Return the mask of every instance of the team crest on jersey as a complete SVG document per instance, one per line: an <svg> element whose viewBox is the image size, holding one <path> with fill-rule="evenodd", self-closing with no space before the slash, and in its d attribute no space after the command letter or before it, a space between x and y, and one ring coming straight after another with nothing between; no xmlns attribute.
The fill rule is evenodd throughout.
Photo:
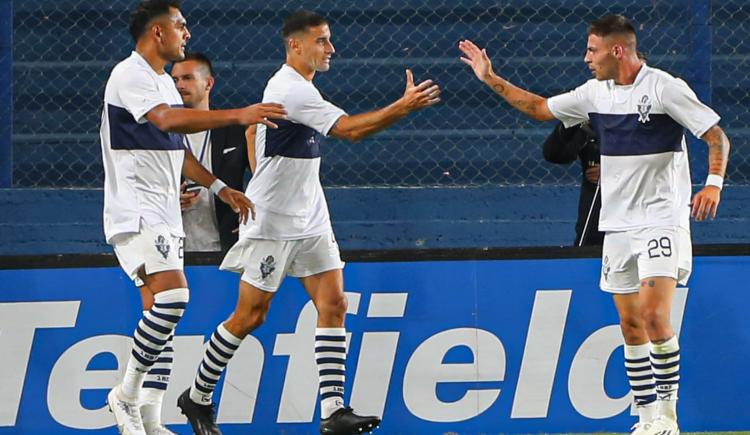
<svg viewBox="0 0 750 435"><path fill-rule="evenodd" d="M260 264L260 269L263 280L275 271L276 266L274 257L269 255L262 260Z"/></svg>
<svg viewBox="0 0 750 435"><path fill-rule="evenodd" d="M605 256L603 260L602 267L602 274L604 275L605 281L608 279L608 275L610 271L610 268L608 256Z"/></svg>
<svg viewBox="0 0 750 435"><path fill-rule="evenodd" d="M638 122L645 123L650 121L649 116L652 106L649 101L648 95L643 95L640 101L640 104L637 105L639 116Z"/></svg>
<svg viewBox="0 0 750 435"><path fill-rule="evenodd" d="M170 250L170 246L166 239L163 235L159 235L155 241L155 246L157 250L164 258L165 259L167 259Z"/></svg>

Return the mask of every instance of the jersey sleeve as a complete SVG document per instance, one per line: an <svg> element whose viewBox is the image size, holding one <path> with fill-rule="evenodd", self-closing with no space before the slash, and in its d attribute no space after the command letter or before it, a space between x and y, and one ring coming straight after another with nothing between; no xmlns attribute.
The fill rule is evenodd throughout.
<svg viewBox="0 0 750 435"><path fill-rule="evenodd" d="M664 110L669 116L691 132L695 136L699 138L708 130L719 122L720 118L718 114L709 107L700 101L694 92L687 84L684 80L679 79L669 80L663 89L661 98Z"/></svg>
<svg viewBox="0 0 750 435"><path fill-rule="evenodd" d="M566 128L568 128L586 121L589 119L588 113L592 111L592 105L590 95L590 81L568 92L547 99L547 104L549 109L553 116L562 122Z"/></svg>
<svg viewBox="0 0 750 435"><path fill-rule="evenodd" d="M284 105L288 113L287 117L291 121L308 126L322 134L327 136L330 130L341 116L345 116L346 112L337 106L325 100L313 85L296 86L288 94Z"/></svg>
<svg viewBox="0 0 750 435"><path fill-rule="evenodd" d="M118 78L118 82L117 95L126 110L131 113L138 123L142 123L146 122L145 115L156 106L163 104L169 104L159 91L157 84L153 77L141 68L134 68L126 71L122 71Z"/></svg>

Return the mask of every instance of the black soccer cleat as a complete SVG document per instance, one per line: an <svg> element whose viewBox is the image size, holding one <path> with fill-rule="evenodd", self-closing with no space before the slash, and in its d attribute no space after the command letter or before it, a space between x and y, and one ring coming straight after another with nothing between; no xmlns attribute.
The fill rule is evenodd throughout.
<svg viewBox="0 0 750 435"><path fill-rule="evenodd" d="M215 422L215 414L213 405L201 405L196 403L191 400L189 394L191 389L187 388L179 397L177 401L177 406L181 409L182 414L186 416L191 425L195 435L220 435L222 434Z"/></svg>
<svg viewBox="0 0 750 435"><path fill-rule="evenodd" d="M329 418L321 420L320 427L320 435L356 435L368 433L379 426L381 419L374 416L359 416L355 414L352 408L351 407L341 408L334 412Z"/></svg>

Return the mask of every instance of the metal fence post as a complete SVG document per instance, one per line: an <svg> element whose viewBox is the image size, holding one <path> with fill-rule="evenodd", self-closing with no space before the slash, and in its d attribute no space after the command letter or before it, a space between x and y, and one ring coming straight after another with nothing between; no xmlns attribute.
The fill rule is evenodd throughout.
<svg viewBox="0 0 750 435"><path fill-rule="evenodd" d="M711 19L711 0L691 0L692 17L691 36L692 48L689 54L688 80L690 85L702 102L711 105L711 55L712 39L710 17ZM694 184L703 184L707 173L707 148L704 142L691 136L689 142L691 154L691 172Z"/></svg>
<svg viewBox="0 0 750 435"><path fill-rule="evenodd" d="M13 60L12 56L13 32L13 7L12 0L0 0L0 188L7 188L12 187L12 133L13 111L13 77L12 68Z"/></svg>

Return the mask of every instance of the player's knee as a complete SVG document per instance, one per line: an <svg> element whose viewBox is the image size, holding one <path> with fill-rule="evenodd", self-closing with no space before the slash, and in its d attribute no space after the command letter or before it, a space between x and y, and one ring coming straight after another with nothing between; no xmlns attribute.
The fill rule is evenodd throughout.
<svg viewBox="0 0 750 435"><path fill-rule="evenodd" d="M232 329L238 332L241 332L243 337L264 323L269 308L268 303L256 303L242 310L236 310L230 317L228 321L233 327Z"/></svg>
<svg viewBox="0 0 750 435"><path fill-rule="evenodd" d="M319 316L330 317L344 317L346 314L348 306L348 301L346 297L343 293L341 293L334 296L327 297L316 301L316 306Z"/></svg>
<svg viewBox="0 0 750 435"><path fill-rule="evenodd" d="M645 335L645 326L644 321L640 313L631 312L625 314L621 313L620 320L620 325L623 336L627 342L631 342L641 340Z"/></svg>
<svg viewBox="0 0 750 435"><path fill-rule="evenodd" d="M643 317L646 328L650 331L659 330L669 326L670 319L669 316L669 311L666 309L658 307L644 307L643 312Z"/></svg>

